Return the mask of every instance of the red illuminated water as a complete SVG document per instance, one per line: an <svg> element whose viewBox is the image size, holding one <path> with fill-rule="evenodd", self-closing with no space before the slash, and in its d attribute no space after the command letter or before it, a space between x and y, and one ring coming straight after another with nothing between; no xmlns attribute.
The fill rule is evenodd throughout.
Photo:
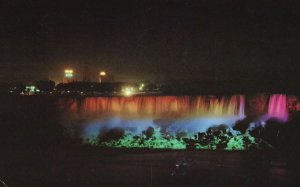
<svg viewBox="0 0 300 187"><path fill-rule="evenodd" d="M261 119L264 121L271 118L284 122L288 121L288 112L298 112L299 102L296 96L288 96L284 94L275 94L271 95L261 94L254 96L245 98L243 95L223 96L219 97L215 96L143 96L121 97L97 97L75 98L61 98L59 101L59 105L63 111L73 111L73 113L84 114L94 114L99 117L104 116L117 116L129 118L158 118L167 117L171 118L184 117L238 117L240 120L246 116L244 115L258 117L263 116Z"/></svg>
<svg viewBox="0 0 300 187"><path fill-rule="evenodd" d="M105 113L117 115L136 116L156 116L160 117L164 115L168 115L193 116L212 116L216 117L231 116L244 116L244 111L245 101L244 96L240 95L236 95L229 97L201 96L194 97L188 96L146 96L124 97L91 97L83 99L80 104L78 101L74 102L69 102L69 109L84 112L92 112L100 114Z"/></svg>

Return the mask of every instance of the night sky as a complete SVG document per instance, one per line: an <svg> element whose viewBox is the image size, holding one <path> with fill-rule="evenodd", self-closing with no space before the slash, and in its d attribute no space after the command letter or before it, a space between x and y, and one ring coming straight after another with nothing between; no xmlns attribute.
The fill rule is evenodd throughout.
<svg viewBox="0 0 300 187"><path fill-rule="evenodd" d="M286 81L299 80L300 65L300 2L284 0L241 1L228 0L224 1L202 0L189 1L179 0L148 0L127 0L111 1L98 0L92 1L84 0L80 1L30 0L2 0L0 6L0 81L30 81L47 78L57 82L61 81L64 68L70 67L75 69L80 80L81 70L84 63L88 64L91 79L96 81L99 70L105 70L119 81L137 81L200 80L250 80L273 79Z"/></svg>

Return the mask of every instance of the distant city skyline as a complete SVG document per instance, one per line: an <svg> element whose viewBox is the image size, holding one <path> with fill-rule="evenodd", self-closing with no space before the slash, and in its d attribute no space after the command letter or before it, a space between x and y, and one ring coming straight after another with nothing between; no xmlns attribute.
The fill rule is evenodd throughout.
<svg viewBox="0 0 300 187"><path fill-rule="evenodd" d="M114 76L116 81L140 81L149 80L153 81L180 80L251 80L272 79L284 81L299 81L300 62L300 47L298 1L269 1L265 0L257 2L245 1L166 0L160 0L148 1L144 0L102 1L58 1L54 0L36 1L32 0L21 1L6 0L1 3L0 14L1 27L0 32L0 81L30 81L48 78L58 83L62 81L64 69L71 68L80 73L75 75L82 79L81 67L88 63L90 79L94 82L98 80L99 71L103 70Z"/></svg>

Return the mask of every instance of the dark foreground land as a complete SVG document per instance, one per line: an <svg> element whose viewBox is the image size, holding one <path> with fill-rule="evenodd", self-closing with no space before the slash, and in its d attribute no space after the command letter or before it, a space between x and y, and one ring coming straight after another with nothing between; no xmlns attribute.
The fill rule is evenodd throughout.
<svg viewBox="0 0 300 187"><path fill-rule="evenodd" d="M61 116L55 107L55 98L15 97L2 97L0 101L0 144L1 148L0 161L0 187L4 181L8 186L134 186L261 186L300 186L300 150L298 145L287 144L281 148L266 151L260 150L244 152L206 151L192 151L148 150L126 149L106 149L81 145L78 141L72 139L60 123Z"/></svg>
<svg viewBox="0 0 300 187"><path fill-rule="evenodd" d="M299 165L299 153L281 154L277 152L230 152L196 151L153 151L131 150L107 150L83 147L81 149L61 147L57 147L46 150L33 150L24 148L16 150L7 150L1 153L0 168L0 172L1 180L5 182L8 186L299 186L299 178L300 174Z"/></svg>

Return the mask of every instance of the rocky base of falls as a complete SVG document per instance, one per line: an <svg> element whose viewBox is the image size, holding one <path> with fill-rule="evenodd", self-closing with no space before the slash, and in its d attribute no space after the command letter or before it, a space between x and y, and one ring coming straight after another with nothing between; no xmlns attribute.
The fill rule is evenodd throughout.
<svg viewBox="0 0 300 187"><path fill-rule="evenodd" d="M241 150L260 149L271 148L273 147L261 139L251 136L249 132L247 131L243 133L221 125L216 127L209 128L206 132L193 133L193 134L185 132L179 132L175 134L162 133L159 128L155 128L151 127L147 128L143 133L138 135L127 132L122 129L118 128L113 129L96 137L88 138L84 140L85 143L97 146L105 147L120 148L136 148L159 149L194 149L217 150Z"/></svg>

